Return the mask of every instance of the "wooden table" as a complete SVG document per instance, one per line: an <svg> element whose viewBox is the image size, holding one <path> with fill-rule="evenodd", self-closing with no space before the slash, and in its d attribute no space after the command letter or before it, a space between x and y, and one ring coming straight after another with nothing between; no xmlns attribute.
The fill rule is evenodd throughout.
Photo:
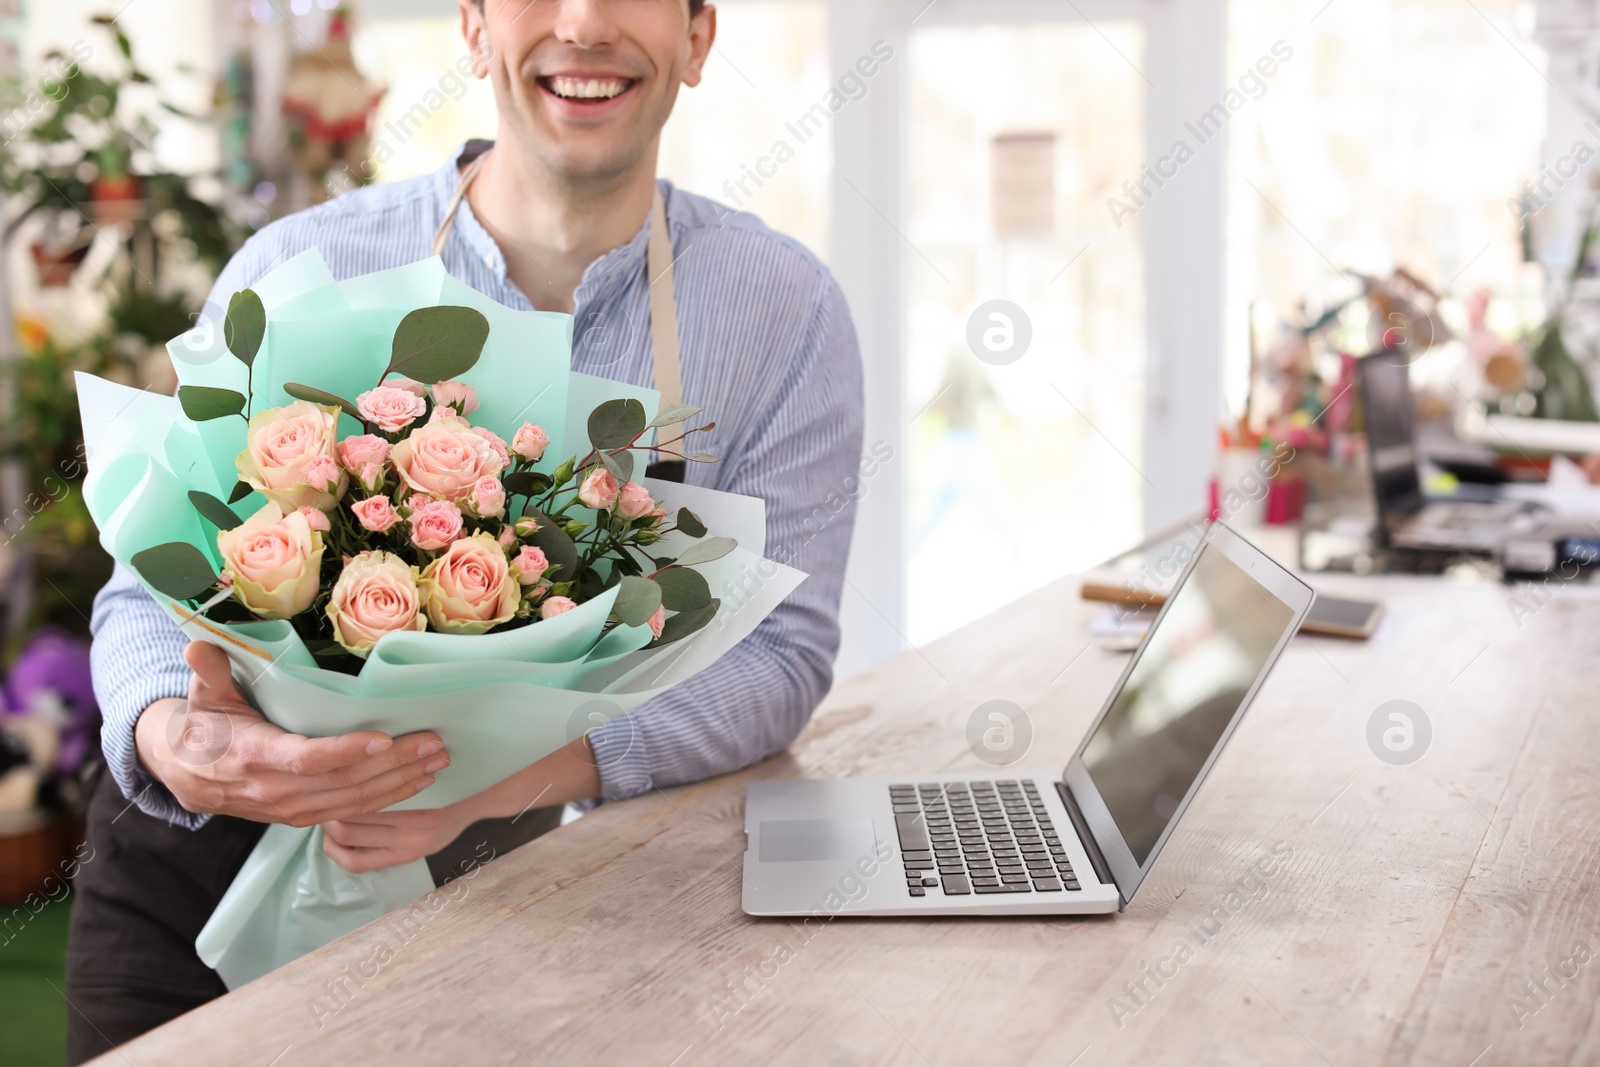
<svg viewBox="0 0 1600 1067"><path fill-rule="evenodd" d="M785 920L752 920L739 913L743 789L759 776L915 775L918 771L986 770L966 749L966 719L981 702L1001 697L1026 707L1036 736L1025 767L1062 767L1126 661L1089 645L1086 626L1098 606L1079 601L1073 580L1059 582L961 631L836 688L792 750L745 773L607 806L426 899L410 929L377 922L102 1058L104 1064L635 1064L1116 1064L1600 1064L1600 893L1600 600L1580 589L1560 590L1518 626L1500 584L1350 577L1315 581L1324 591L1386 599L1389 614L1371 642L1296 638L1137 898L1121 916L1084 920L833 920L806 936ZM1411 700L1432 720L1432 743L1419 763L1390 766L1368 748L1367 721L1382 703Z"/></svg>

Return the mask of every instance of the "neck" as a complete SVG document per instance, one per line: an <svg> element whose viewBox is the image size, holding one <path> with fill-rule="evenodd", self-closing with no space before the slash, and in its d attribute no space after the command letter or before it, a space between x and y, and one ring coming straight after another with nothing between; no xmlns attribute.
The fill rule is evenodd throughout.
<svg viewBox="0 0 1600 1067"><path fill-rule="evenodd" d="M588 266L605 253L630 241L649 218L655 196L655 146L639 165L613 179L587 179L578 183L554 174L526 155L517 153L503 133L497 148L491 151L466 198L505 257L508 276L538 310L572 313L577 289Z"/></svg>

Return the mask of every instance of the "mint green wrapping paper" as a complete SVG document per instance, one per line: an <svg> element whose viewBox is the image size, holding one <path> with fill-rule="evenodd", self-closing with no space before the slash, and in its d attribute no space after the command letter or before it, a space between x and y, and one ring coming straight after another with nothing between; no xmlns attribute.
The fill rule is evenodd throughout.
<svg viewBox="0 0 1600 1067"><path fill-rule="evenodd" d="M703 670L751 632L805 576L764 558L765 518L761 500L651 480L645 483L669 510L691 506L714 534L736 538L739 549L699 568L723 603L713 623L680 642L647 651L648 628L617 626L602 635L615 590L564 615L505 633L469 637L428 632L387 635L356 676L322 670L286 621L219 626L149 589L191 639L215 643L228 654L242 692L270 721L292 732L318 737L372 729L395 735L434 729L453 758L430 789L390 810L445 806L480 792L577 738L600 715L611 719ZM336 283L315 250L287 261L253 286L268 311L268 333L253 368L254 411L290 402L283 384L298 381L351 398L373 385L387 363L394 328L410 309L442 303L472 306L489 318L491 333L480 362L460 379L475 387L482 405L470 418L509 439L524 419L545 427L552 441L541 470L587 451L586 414L604 400L632 396L653 415L660 401L655 392L569 371L571 317L507 309L448 276L437 259ZM234 461L246 438L243 419L190 423L176 400L79 374L78 387L89 468L83 491L107 552L126 566L143 549L174 540L192 544L221 569L214 529L197 515L186 494L195 488L225 499L236 479ZM270 825L197 939L197 954L234 988L426 894L434 888L424 861L361 875L347 872L322 853L322 829ZM168 345L182 384L247 390L247 369L225 351L220 329L192 331ZM254 493L235 508L247 516L264 502ZM340 436L360 431L344 416Z"/></svg>

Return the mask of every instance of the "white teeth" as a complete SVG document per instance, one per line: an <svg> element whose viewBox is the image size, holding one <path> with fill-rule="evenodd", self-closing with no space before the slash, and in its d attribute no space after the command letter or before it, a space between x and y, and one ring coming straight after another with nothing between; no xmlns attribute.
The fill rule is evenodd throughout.
<svg viewBox="0 0 1600 1067"><path fill-rule="evenodd" d="M628 87L628 82L620 79L591 79L585 80L557 75L549 80L550 87L555 94L564 98L583 99L609 99L621 94Z"/></svg>

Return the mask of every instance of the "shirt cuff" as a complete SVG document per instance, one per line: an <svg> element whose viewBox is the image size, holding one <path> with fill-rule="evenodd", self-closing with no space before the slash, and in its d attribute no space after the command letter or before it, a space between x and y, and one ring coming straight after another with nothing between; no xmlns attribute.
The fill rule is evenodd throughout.
<svg viewBox="0 0 1600 1067"><path fill-rule="evenodd" d="M181 806L167 787L148 774L139 763L135 738L138 715L157 700L188 696L189 678L186 666L183 671L141 679L127 684L117 695L120 703L139 710L124 720L126 724L108 716L103 723L102 747L108 767L123 795L143 812L177 826L192 830L198 829L210 820L210 815L191 812Z"/></svg>
<svg viewBox="0 0 1600 1067"><path fill-rule="evenodd" d="M653 787L648 750L633 714L628 712L588 732L602 786L602 796L605 801L619 801L643 794Z"/></svg>

